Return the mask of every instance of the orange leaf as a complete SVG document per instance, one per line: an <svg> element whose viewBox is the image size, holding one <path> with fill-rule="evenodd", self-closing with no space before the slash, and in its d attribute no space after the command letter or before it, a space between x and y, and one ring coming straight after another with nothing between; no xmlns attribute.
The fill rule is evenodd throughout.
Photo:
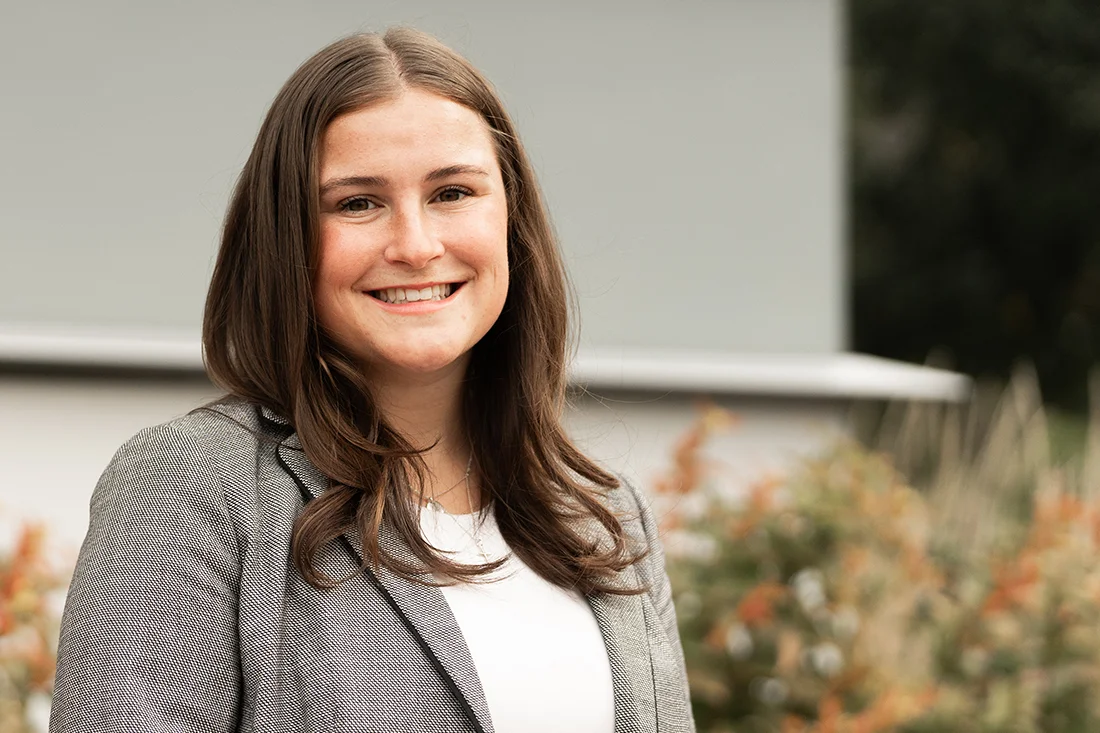
<svg viewBox="0 0 1100 733"><path fill-rule="evenodd" d="M785 586L775 583L763 583L750 590L739 603L736 612L737 617L748 627L765 625L774 619L774 603L788 593Z"/></svg>
<svg viewBox="0 0 1100 733"><path fill-rule="evenodd" d="M806 722L800 717L792 715L786 715L781 723L781 729L780 733L803 733L806 729Z"/></svg>
<svg viewBox="0 0 1100 733"><path fill-rule="evenodd" d="M843 708L842 704L838 698L832 695L827 695L819 702L818 715L818 727L819 733L838 733L840 720L843 713Z"/></svg>
<svg viewBox="0 0 1100 733"><path fill-rule="evenodd" d="M1007 564L994 571L994 587L983 604L981 611L983 616L1017 607L1025 607L1032 594L1034 586L1040 581L1040 570L1037 562L1029 555L1025 554L1020 556L1015 564Z"/></svg>

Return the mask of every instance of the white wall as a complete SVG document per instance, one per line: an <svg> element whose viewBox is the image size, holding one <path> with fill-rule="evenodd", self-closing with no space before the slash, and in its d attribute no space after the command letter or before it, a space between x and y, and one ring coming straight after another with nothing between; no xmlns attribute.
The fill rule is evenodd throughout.
<svg viewBox="0 0 1100 733"><path fill-rule="evenodd" d="M0 20L0 137L5 143L0 189L0 328L4 322L196 332L227 192L238 173L269 101L294 67L322 45L346 33L406 22L435 33L470 56L496 82L520 127L543 180L580 296L585 345L706 348L723 351L828 352L844 348L844 270L841 243L840 0L642 0L556 1L330 0L320 3L201 0L173 3L115 0L6 2Z"/></svg>
<svg viewBox="0 0 1100 733"><path fill-rule="evenodd" d="M113 380L0 375L0 465L5 466L0 485L0 529L14 520L45 521L54 539L71 552L77 548L87 529L89 499L98 477L121 444L139 430L180 415L218 395L217 391L206 381L194 380L185 383L128 379Z"/></svg>
<svg viewBox="0 0 1100 733"><path fill-rule="evenodd" d="M671 473L676 449L701 416L704 403L726 410L734 422L712 434L701 450L702 461L708 466L707 483L720 493L732 495L763 479L784 475L801 459L823 451L848 432L848 400L786 399L733 396L704 397L688 394L641 392L610 392L576 398L564 419L570 435L587 454L654 495L653 488Z"/></svg>

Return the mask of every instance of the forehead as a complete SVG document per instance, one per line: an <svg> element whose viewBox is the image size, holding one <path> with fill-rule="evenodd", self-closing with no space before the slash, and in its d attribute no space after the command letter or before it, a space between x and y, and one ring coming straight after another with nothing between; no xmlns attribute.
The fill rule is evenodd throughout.
<svg viewBox="0 0 1100 733"><path fill-rule="evenodd" d="M320 165L323 176L356 174L389 175L452 164L496 165L495 147L489 127L478 113L449 99L421 90L406 90L397 97L343 114L332 121L321 138Z"/></svg>

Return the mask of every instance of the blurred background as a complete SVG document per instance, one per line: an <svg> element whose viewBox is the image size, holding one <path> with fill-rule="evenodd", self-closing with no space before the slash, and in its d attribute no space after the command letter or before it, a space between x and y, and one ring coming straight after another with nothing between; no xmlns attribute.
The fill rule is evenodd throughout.
<svg viewBox="0 0 1100 733"><path fill-rule="evenodd" d="M1100 109L1100 6L1071 0L1038 3L977 1L912 3L854 0L848 3L847 135L849 229L846 254L851 266L849 296L853 349L909 361L923 361L933 353L944 363L972 375L1005 378L1021 361L1035 365L1046 401L1076 416L1086 410L1088 374L1095 366L1100 307Z"/></svg>
<svg viewBox="0 0 1100 733"><path fill-rule="evenodd" d="M740 655L759 628L738 621L744 595L790 579L835 548L810 541L804 554L717 560L714 530L685 530L710 498L737 512L737 501L800 471L853 436L882 455L924 502L961 514L959 495L978 494L967 513L1025 504L1056 473L1081 499L1096 473L1088 458L1089 388L1100 316L1100 81L1100 6L1088 1L735 0L445 3L438 0L162 4L60 0L5 6L0 32L0 141L0 458L6 469L0 488L0 729L41 725L48 708L53 617L86 526L90 491L116 448L135 431L184 413L219 394L203 376L198 326L226 200L271 98L296 66L321 46L348 33L406 23L435 34L471 59L497 85L524 138L543 185L578 296L579 337L567 423L582 448L652 492L667 526L681 609L699 721L706 730L817 730L839 699L841 723L874 707L882 688L846 688L819 669L805 690L789 676L790 628L770 628L764 659ZM958 538L976 535L969 525L954 528L950 557L970 556L1020 532L991 530L988 543L961 551ZM842 464L844 475L860 474L873 459L863 454ZM807 654L827 635L803 607L816 644L797 642ZM885 716L877 730L902 730L902 717ZM853 654L855 636L828 641ZM1031 730L1073 730L1046 719ZM835 592L822 560L822 592Z"/></svg>

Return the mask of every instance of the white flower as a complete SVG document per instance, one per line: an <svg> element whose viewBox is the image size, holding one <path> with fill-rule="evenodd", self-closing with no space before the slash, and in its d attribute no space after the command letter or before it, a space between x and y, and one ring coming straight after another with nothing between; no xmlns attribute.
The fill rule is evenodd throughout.
<svg viewBox="0 0 1100 733"><path fill-rule="evenodd" d="M773 706L777 706L783 703L787 699L789 692L789 687L784 681L774 678L768 678L756 677L750 684L750 693L766 705Z"/></svg>
<svg viewBox="0 0 1100 733"><path fill-rule="evenodd" d="M840 606L835 610L832 620L833 633L841 640L847 641L853 638L858 632L861 624L861 620L858 611L850 606Z"/></svg>
<svg viewBox="0 0 1100 733"><path fill-rule="evenodd" d="M44 733L48 730L51 706L51 700L50 696L38 693L29 696L26 701L25 715L26 719L29 724L31 729Z"/></svg>
<svg viewBox="0 0 1100 733"><path fill-rule="evenodd" d="M845 661L843 654L839 647L831 642L824 642L811 648L808 652L810 665L817 673L824 677L833 677L843 669Z"/></svg>
<svg viewBox="0 0 1100 733"><path fill-rule="evenodd" d="M68 587L64 585L44 594L43 598L47 612L51 618L59 619L62 617L67 596Z"/></svg>
<svg viewBox="0 0 1100 733"><path fill-rule="evenodd" d="M793 587L796 598L805 612L809 613L823 606L827 600L825 590L823 573L815 568L805 568L794 575L790 582Z"/></svg>
<svg viewBox="0 0 1100 733"><path fill-rule="evenodd" d="M749 658L753 652L754 646L751 634L743 624L738 623L730 627L727 632L725 645L728 653L734 660L741 661Z"/></svg>

